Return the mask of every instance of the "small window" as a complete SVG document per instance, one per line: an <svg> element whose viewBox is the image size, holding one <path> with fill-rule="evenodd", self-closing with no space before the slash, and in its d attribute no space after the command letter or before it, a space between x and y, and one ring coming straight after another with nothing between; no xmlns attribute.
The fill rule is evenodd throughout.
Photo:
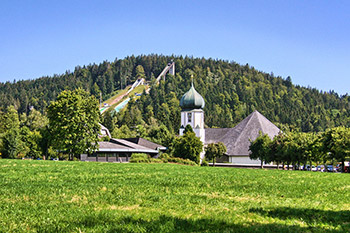
<svg viewBox="0 0 350 233"><path fill-rule="evenodd" d="M188 122L191 122L192 120L192 113L188 113Z"/></svg>

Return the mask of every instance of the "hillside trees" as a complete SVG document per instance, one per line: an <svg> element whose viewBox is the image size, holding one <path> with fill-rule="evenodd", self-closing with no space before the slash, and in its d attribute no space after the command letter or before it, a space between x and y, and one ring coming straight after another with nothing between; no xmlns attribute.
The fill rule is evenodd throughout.
<svg viewBox="0 0 350 233"><path fill-rule="evenodd" d="M142 98L135 104L142 114L142 120L146 122L150 119L146 111L147 106L152 107L154 119L167 126L171 132L178 132L177 119L169 121L163 113L168 111L164 104L168 104L169 112L174 113L168 99L175 96L178 101L189 88L192 74L196 90L203 96L206 102L205 113L205 124L209 127L232 127L256 109L273 122L278 122L292 126L304 132L321 132L328 128L339 126L350 126L350 110L349 99L348 95L340 96L333 91L327 92L321 92L313 88L306 88L293 85L290 77L285 80L281 77L259 71L248 65L240 65L234 62L219 60L177 56L144 55L140 56L132 56L110 62L105 61L100 64L91 64L82 67L78 66L73 72L68 71L63 74L31 80L23 80L13 83L0 83L0 106L4 109L11 104L21 113L27 113L30 106L43 113L50 103L56 99L58 94L64 90L73 90L80 87L98 97L101 90L103 99L107 98L119 89L123 89L138 77L145 77L146 81L150 81L159 75L162 70L172 58L176 64L176 76L169 75L150 91L150 97ZM224 117L218 117L217 111ZM171 91L174 96L170 96Z"/></svg>
<svg viewBox="0 0 350 233"><path fill-rule="evenodd" d="M94 96L90 96L87 92L81 89L77 89L73 91L64 91L58 96L56 101L49 106L47 112L48 112L49 124L52 137L52 141L53 145L57 150L64 151L69 154L70 159L83 153L95 151L97 148L98 134L100 130L98 102Z"/></svg>
<svg viewBox="0 0 350 233"><path fill-rule="evenodd" d="M134 80L143 79L141 78L146 78L145 72L143 67L142 65L138 65L137 67L136 65L136 73L135 77L136 79Z"/></svg>

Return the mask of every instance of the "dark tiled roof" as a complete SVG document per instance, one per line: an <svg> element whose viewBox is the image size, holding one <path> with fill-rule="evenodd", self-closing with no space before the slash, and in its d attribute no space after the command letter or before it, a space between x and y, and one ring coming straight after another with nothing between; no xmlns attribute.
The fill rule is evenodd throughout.
<svg viewBox="0 0 350 233"><path fill-rule="evenodd" d="M142 153L158 153L158 151L147 147L142 146L132 142L122 139L110 139L110 141L108 142L98 142L99 146L99 148L98 152L123 152Z"/></svg>
<svg viewBox="0 0 350 233"><path fill-rule="evenodd" d="M270 121L257 111L255 111L246 118L233 128L215 128L205 129L205 144L220 142L222 142L226 145L227 149L226 154L231 156L240 155L249 155L249 149L250 143L249 139L254 140L259 136L259 130L264 134L268 134L271 139L280 132L280 129L272 123Z"/></svg>
<svg viewBox="0 0 350 233"><path fill-rule="evenodd" d="M163 146L147 140L143 138L137 137L135 138L129 138L125 139L125 140L135 143L144 147L145 147L155 150L159 149L162 150L166 150L166 147Z"/></svg>
<svg viewBox="0 0 350 233"><path fill-rule="evenodd" d="M112 142L100 141L102 142L98 142L99 146L99 150L104 149L124 149L126 150L131 148L120 144L119 144Z"/></svg>

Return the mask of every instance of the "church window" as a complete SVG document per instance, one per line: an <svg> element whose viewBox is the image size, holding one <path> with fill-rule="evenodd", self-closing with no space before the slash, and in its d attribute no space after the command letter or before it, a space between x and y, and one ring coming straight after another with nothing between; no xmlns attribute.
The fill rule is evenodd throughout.
<svg viewBox="0 0 350 233"><path fill-rule="evenodd" d="M188 122L190 123L192 120L192 113L188 113Z"/></svg>

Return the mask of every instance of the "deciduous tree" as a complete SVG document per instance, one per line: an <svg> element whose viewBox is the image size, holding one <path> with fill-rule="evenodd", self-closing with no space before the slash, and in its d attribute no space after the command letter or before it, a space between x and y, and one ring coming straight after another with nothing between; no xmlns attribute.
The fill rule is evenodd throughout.
<svg viewBox="0 0 350 233"><path fill-rule="evenodd" d="M186 159L190 159L198 164L200 161L200 153L202 152L203 148L203 144L199 138L197 137L193 131L188 131L181 136L175 139L174 144L174 156Z"/></svg>
<svg viewBox="0 0 350 233"><path fill-rule="evenodd" d="M3 146L2 151L3 157L8 158L16 158L18 154L20 151L21 144L20 139L20 124L18 115L17 111L13 106L9 106L6 113L3 118L4 131L3 138Z"/></svg>
<svg viewBox="0 0 350 233"><path fill-rule="evenodd" d="M100 115L98 107L98 102L96 98L80 88L73 91L64 91L58 96L56 101L49 106L47 111L49 120L49 125L52 137L52 141L54 148L65 152L69 154L70 159L83 153L95 151L97 149L98 135L100 128L99 121Z"/></svg>
<svg viewBox="0 0 350 233"><path fill-rule="evenodd" d="M249 149L251 152L252 153L248 156L252 159L259 159L261 162L261 168L263 168L263 163L265 162L269 162L269 145L271 142L271 141L270 137L266 134L262 135L261 130L259 133L259 137L255 139L257 140L252 141L250 146Z"/></svg>
<svg viewBox="0 0 350 233"><path fill-rule="evenodd" d="M336 127L326 131L323 135L323 138L324 150L330 153L331 158L335 159L342 162L342 172L344 172L344 164L345 158L350 156L350 130L349 128L341 127Z"/></svg>
<svg viewBox="0 0 350 233"><path fill-rule="evenodd" d="M224 155L224 154L227 150L225 145L221 142L217 142L219 143L212 143L208 144L208 145L205 149L205 158L209 160L209 161L212 160L213 162L213 166L215 166L216 157L217 158L218 158Z"/></svg>

